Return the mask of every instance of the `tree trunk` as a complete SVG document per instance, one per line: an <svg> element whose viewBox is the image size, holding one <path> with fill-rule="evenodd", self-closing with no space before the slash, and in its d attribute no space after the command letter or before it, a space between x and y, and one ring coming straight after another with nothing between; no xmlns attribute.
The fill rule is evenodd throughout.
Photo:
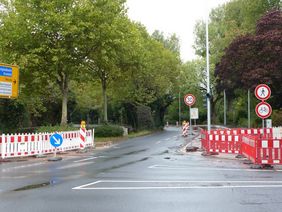
<svg viewBox="0 0 282 212"><path fill-rule="evenodd" d="M107 100L106 85L106 79L102 79L102 87L103 103L103 114L104 112L103 116L104 115L103 119L104 123L107 123L108 121L107 106Z"/></svg>
<svg viewBox="0 0 282 212"><path fill-rule="evenodd" d="M63 73L61 75L61 84L62 100L62 112L61 121L61 125L66 125L67 123L67 110L68 94L68 80L67 76Z"/></svg>

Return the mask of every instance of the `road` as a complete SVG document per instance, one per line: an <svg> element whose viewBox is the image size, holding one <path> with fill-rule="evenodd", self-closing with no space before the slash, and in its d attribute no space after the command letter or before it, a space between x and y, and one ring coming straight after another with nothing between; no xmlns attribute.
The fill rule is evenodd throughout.
<svg viewBox="0 0 282 212"><path fill-rule="evenodd" d="M201 152L196 152L183 154L179 150L183 144L187 143L186 139L182 138L178 128L169 128L163 132L143 137L128 140L105 150L96 150L86 155L69 156L58 162L48 162L44 159L0 164L1 173L0 178L0 211L15 212L19 211L36 212L40 211L49 212L91 212L143 212L158 211L163 212L180 211L207 212L205 211L227 212L239 211L260 212L281 211L282 205L282 173L280 169L266 170L259 170L251 169L241 161L216 156L206 157L201 156Z"/></svg>

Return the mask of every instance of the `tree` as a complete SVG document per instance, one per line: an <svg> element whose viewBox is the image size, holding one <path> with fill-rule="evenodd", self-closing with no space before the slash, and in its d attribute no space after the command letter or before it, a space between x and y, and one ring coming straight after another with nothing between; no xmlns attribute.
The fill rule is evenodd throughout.
<svg viewBox="0 0 282 212"><path fill-rule="evenodd" d="M221 90L217 89L213 89L216 85L216 79L214 76L214 72L216 64L220 62L222 57L225 53L225 48L227 48L230 43L239 36L247 35L247 33L254 34L256 29L256 22L264 13L272 8L277 8L281 7L281 0L271 0L267 1L263 0L233 0L212 10L209 16L210 17L209 28L210 61L211 79L211 84L213 92L211 103L212 108L213 122L215 121L216 115L216 103L221 101L222 95ZM204 58L206 57L206 51L205 24L202 20L196 24L195 30L196 38L194 47L196 51L196 54ZM233 96L229 93L227 97L231 105ZM231 78L230 80L231 84L233 81Z"/></svg>
<svg viewBox="0 0 282 212"><path fill-rule="evenodd" d="M241 36L234 40L226 50L225 54L216 68L217 86L218 91L225 89L232 94L236 88L241 88L252 89L259 83L268 83L272 89L273 100L272 98L274 108L282 108L282 103L280 98L282 94L281 84L282 76L281 68L282 66L282 14L281 10L275 10L269 12L257 22L257 27L256 34L254 35Z"/></svg>
<svg viewBox="0 0 282 212"><path fill-rule="evenodd" d="M79 12L83 7L83 2L79 3L74 0L53 0L49 1L25 0L14 0L8 2L5 9L2 13L3 17L2 20L1 35L3 51L10 55L15 55L9 60L15 61L20 65L23 77L27 83L27 87L37 81L37 85L44 89L54 89L48 85L53 85L53 82L57 82L60 90L62 110L61 117L61 124L67 124L67 107L69 88L69 83L75 76L80 74L79 65L82 61L80 49L80 45L83 45L80 38L85 27L83 28L83 21Z"/></svg>

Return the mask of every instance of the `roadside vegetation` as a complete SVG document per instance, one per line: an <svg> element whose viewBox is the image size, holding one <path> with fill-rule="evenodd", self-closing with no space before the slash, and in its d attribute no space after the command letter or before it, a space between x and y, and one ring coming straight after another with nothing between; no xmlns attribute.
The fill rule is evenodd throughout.
<svg viewBox="0 0 282 212"><path fill-rule="evenodd" d="M205 70L205 23L200 19L195 28L195 41L194 46L198 59L184 63L180 59L178 35L165 36L160 30L150 34L143 25L130 20L127 15L125 0L86 0L82 1L68 0L51 0L47 1L27 0L0 1L0 63L19 65L20 71L20 91L18 99L0 99L0 126L1 132L11 133L17 131L46 131L70 129L73 123L79 124L81 120L86 120L88 124L106 124L126 126L135 132L161 129L167 121L172 124L179 120L179 94L181 106L181 120L188 119L188 110L183 101L183 96L187 93L193 93L197 99L195 107L199 107L200 117L197 123L205 123L206 117L205 97L206 93ZM231 0L231 1L211 11L209 27L210 40L212 105L212 123L223 124L223 91L226 90L228 102L228 125L247 126L247 91L259 83L266 83L272 88L273 92L270 102L273 108L273 124L281 125L281 81L282 53L281 0ZM98 128L98 133L107 137L115 136L119 137L118 130L102 126ZM252 97L252 127L258 126L261 122L253 112L257 101ZM109 132L117 132L112 136Z"/></svg>

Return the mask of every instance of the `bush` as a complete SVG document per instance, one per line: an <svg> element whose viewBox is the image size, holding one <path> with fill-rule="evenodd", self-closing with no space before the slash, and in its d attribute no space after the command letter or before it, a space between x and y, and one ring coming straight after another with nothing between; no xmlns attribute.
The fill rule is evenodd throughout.
<svg viewBox="0 0 282 212"><path fill-rule="evenodd" d="M75 127L71 125L67 125L59 126L61 125L56 125L54 126L42 126L37 129L36 132L56 132L71 131L76 131L80 129L77 127Z"/></svg>
<svg viewBox="0 0 282 212"><path fill-rule="evenodd" d="M95 128L95 137L115 137L122 136L123 134L123 128L119 126L109 125L101 125L103 126L99 126Z"/></svg>
<svg viewBox="0 0 282 212"><path fill-rule="evenodd" d="M282 111L281 109L279 110L274 110L272 116L272 122L273 126L282 126Z"/></svg>

